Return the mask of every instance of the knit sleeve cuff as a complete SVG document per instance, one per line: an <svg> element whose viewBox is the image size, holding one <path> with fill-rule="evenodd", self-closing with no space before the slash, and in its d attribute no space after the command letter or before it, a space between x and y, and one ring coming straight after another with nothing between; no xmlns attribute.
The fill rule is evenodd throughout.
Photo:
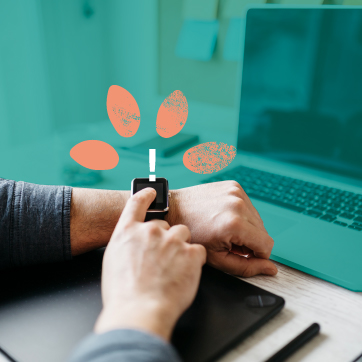
<svg viewBox="0 0 362 362"><path fill-rule="evenodd" d="M99 334L92 334L85 339L74 352L68 362L112 362L116 361L129 362L181 362L180 358L172 345L166 342L159 337L142 331L129 329L121 329Z"/></svg>
<svg viewBox="0 0 362 362"><path fill-rule="evenodd" d="M38 185L22 182L15 183L12 207L12 223L11 227L12 233L12 237L10 241L10 254L11 266L22 266L32 264L50 262L63 261L71 259L70 234L70 209L72 188L63 186L50 186Z"/></svg>

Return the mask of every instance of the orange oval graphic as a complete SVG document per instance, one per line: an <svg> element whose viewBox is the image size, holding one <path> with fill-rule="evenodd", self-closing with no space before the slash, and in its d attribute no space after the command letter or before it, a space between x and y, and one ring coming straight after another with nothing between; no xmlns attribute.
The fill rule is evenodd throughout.
<svg viewBox="0 0 362 362"><path fill-rule="evenodd" d="M120 136L125 137L131 137L135 135L139 127L140 123L140 113L138 105L136 101L132 95L125 89L121 87L116 85L112 85L108 90L107 99L107 110L109 118L113 126Z"/></svg>
<svg viewBox="0 0 362 362"><path fill-rule="evenodd" d="M84 167L94 170L107 170L112 169L117 166L119 161L119 157L116 151L112 146L105 142L96 140L88 140L80 143L76 145L72 148L70 152L70 156L78 163Z"/></svg>
<svg viewBox="0 0 362 362"><path fill-rule="evenodd" d="M188 114L188 105L187 100L183 93L179 90L176 90L168 96L163 102L160 107L158 111L156 123L156 128L157 132L161 137L165 138L169 138L179 133L184 126L186 122Z"/></svg>
<svg viewBox="0 0 362 362"><path fill-rule="evenodd" d="M223 143L209 142L205 142L207 143L200 144L191 148L184 153L183 160L184 166L193 172L201 174L208 174L219 171L223 169L229 165L236 156L236 149L234 146Z"/></svg>

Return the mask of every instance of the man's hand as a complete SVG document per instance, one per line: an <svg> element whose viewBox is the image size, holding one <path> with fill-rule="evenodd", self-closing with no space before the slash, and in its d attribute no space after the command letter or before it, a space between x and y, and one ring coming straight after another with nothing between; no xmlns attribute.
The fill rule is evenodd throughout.
<svg viewBox="0 0 362 362"><path fill-rule="evenodd" d="M185 226L179 225L171 227L166 221L158 220L143 223L147 210L157 193L149 187L137 193L129 199L116 227L104 255L102 275L102 287L103 309L95 327L95 332L100 333L119 328L129 328L145 330L158 335L165 339L169 340L176 321L192 302L196 294L201 274L201 267L206 261L206 251L204 247L198 244L190 244L191 237L189 229Z"/></svg>
<svg viewBox="0 0 362 362"><path fill-rule="evenodd" d="M187 225L191 232L192 242L204 245L207 250L207 263L226 272L239 276L248 277L259 274L275 275L277 271L276 267L269 259L274 241L268 234L259 215L246 194L238 183L234 181L223 181L172 191L172 196L170 200L170 210L167 220L171 225L180 224Z"/></svg>

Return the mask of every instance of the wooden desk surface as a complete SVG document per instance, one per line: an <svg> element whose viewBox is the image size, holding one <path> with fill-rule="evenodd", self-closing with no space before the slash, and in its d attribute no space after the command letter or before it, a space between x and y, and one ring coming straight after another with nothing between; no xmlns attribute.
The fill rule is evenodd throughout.
<svg viewBox="0 0 362 362"><path fill-rule="evenodd" d="M312 361L320 362L347 361L353 361L362 351L362 293L356 293L304 273L281 264L276 263L280 272L274 277L258 276L244 280L283 297L286 303L282 312L220 360L220 362L242 361L257 362L264 361L276 352L315 321L321 325L321 333L291 357L287 362Z"/></svg>

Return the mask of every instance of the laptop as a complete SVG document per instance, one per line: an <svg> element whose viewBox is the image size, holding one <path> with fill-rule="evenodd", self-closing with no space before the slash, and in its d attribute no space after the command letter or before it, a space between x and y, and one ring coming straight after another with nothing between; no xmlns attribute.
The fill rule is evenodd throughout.
<svg viewBox="0 0 362 362"><path fill-rule="evenodd" d="M362 291L362 65L362 7L341 7L335 6L286 8L269 6L249 9L246 18L241 87L238 140L238 153L232 165L224 173L220 173L204 181L236 180L240 183L261 215L266 228L275 241L271 259L354 291Z"/></svg>

